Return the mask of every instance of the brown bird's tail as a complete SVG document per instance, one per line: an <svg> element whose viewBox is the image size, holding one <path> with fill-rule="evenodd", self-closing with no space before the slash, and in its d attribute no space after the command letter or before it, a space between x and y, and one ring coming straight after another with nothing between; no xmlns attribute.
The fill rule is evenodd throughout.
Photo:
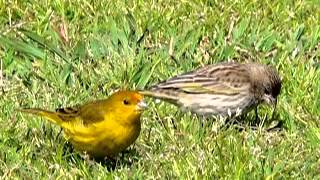
<svg viewBox="0 0 320 180"><path fill-rule="evenodd" d="M138 92L145 96L151 97L164 100L175 104L178 100L179 96L178 96L177 92L173 91L160 90L160 89L158 90L154 90L150 91L146 90L140 91Z"/></svg>
<svg viewBox="0 0 320 180"><path fill-rule="evenodd" d="M55 124L61 125L63 121L62 120L58 115L58 114L54 112L41 109L37 108L27 108L23 109L19 109L19 111L25 113L34 114L39 116L44 117L50 121L51 122Z"/></svg>

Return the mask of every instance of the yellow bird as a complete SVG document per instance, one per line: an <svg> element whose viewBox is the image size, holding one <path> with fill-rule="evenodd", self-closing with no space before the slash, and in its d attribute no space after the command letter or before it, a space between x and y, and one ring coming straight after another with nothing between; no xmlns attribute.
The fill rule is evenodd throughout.
<svg viewBox="0 0 320 180"><path fill-rule="evenodd" d="M113 157L135 142L135 141L139 135L141 127L140 117L142 112L146 107L146 105L143 100L143 96L137 92L133 91L119 91L110 96L108 99L99 100L87 103L81 106L58 109L54 112L36 108L22 109L20 111L37 115L44 117L55 124L59 125L63 128L66 139L71 142L76 150L83 151L96 158Z"/></svg>

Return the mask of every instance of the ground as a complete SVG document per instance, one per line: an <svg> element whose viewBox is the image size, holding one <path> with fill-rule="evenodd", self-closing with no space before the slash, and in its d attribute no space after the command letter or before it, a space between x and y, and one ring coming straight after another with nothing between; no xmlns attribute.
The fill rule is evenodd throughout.
<svg viewBox="0 0 320 180"><path fill-rule="evenodd" d="M0 177L6 179L18 178L35 179L41 177L53 179L58 178L114 179L131 178L144 179L181 178L270 179L287 179L292 178L309 179L320 178L320 117L320 49L320 6L317 0L296 1L292 0L276 1L269 0L263 1L211 1L207 0L195 1L113 1L101 0L68 1L48 0L10 1L0 0L0 58L1 62L0 83ZM60 128L40 118L20 114L17 109L25 107L40 107L52 110L58 107L70 106L105 97L119 89L144 89L160 81L186 71L209 64L232 60L244 63L253 61L271 65L278 69L283 81L282 89L278 101L275 121L282 124L280 129L267 131L271 109L267 106L260 106L259 111L260 118L266 121L264 125L253 131L249 126L242 130L234 126L224 126L210 118L205 119L183 112L174 106L164 102L156 103L151 99L147 99L150 108L142 116L142 131L137 142L112 162L102 162L91 160L81 153L74 151L64 139ZM248 122L255 116L253 112L240 120Z"/></svg>

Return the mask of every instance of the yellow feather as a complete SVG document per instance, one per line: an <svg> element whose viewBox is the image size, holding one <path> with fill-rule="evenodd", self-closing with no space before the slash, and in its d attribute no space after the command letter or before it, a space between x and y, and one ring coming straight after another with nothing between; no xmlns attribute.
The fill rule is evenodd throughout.
<svg viewBox="0 0 320 180"><path fill-rule="evenodd" d="M95 157L114 156L125 149L135 141L139 135L141 127L140 120L140 116L144 107L143 96L136 92L122 91L114 94L107 99L91 102L76 108L69 108L61 109L56 112L53 112L41 109L22 109L21 112L35 114L44 117L50 121L62 127L67 138L77 150L86 152Z"/></svg>

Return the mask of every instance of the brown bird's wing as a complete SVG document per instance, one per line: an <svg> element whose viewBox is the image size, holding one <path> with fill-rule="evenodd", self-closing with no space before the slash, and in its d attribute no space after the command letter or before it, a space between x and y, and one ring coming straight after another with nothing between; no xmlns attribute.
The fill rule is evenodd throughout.
<svg viewBox="0 0 320 180"><path fill-rule="evenodd" d="M71 121L78 119L80 119L84 125L87 125L105 120L105 112L102 99L99 101L91 102L81 106L70 107L58 109L56 109L56 111L58 115L62 120L66 122Z"/></svg>
<svg viewBox="0 0 320 180"><path fill-rule="evenodd" d="M208 66L180 75L176 76L166 81L162 82L155 86L151 87L151 91L160 91L162 92L168 90L182 91L186 93L195 94L203 93L216 94L223 94L230 95L237 94L244 89L248 89L250 86L250 78L248 73L246 67L240 64L236 63L223 63L215 65Z"/></svg>

